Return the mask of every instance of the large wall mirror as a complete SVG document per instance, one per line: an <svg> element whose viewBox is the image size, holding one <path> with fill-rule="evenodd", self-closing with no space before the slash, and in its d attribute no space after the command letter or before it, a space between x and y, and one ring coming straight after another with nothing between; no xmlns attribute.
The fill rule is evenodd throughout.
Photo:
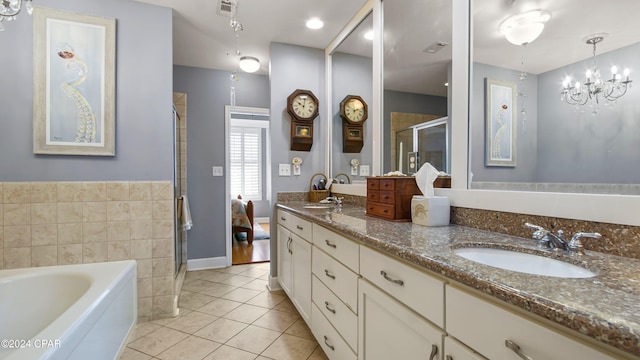
<svg viewBox="0 0 640 360"><path fill-rule="evenodd" d="M450 166L450 138L448 112L448 97L452 56L451 47L451 31L452 6L450 0L383 0L384 23L383 34L384 59L383 64L384 87L383 98L383 116L384 172L399 170L406 174L414 174L424 162L429 162L441 171L449 172Z"/></svg>
<svg viewBox="0 0 640 360"><path fill-rule="evenodd" d="M477 189L640 195L640 86L630 86L640 82L640 24L636 23L640 8L640 0L598 1L594 0L534 1L473 0L473 54L470 85L470 188ZM511 25L506 24L510 16L524 14ZM533 24L526 24L527 18L532 18Z"/></svg>
<svg viewBox="0 0 640 360"><path fill-rule="evenodd" d="M332 165L331 174L335 178L346 183L356 183L364 180L364 176L360 176L360 166L365 165L371 169L373 154L372 144L373 128L373 117L371 113L373 109L373 15L371 11L348 35L331 54L331 101L332 127L331 146ZM363 123L360 136L364 138L363 145L358 153L351 150L344 151L343 142L346 135L343 126L344 121L340 115L340 104L347 95L360 96L367 105L366 119Z"/></svg>

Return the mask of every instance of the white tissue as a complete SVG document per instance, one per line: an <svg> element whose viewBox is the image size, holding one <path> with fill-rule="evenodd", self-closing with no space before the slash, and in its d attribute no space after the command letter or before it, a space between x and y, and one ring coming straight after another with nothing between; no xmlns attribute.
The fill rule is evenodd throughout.
<svg viewBox="0 0 640 360"><path fill-rule="evenodd" d="M421 167L415 175L417 185L420 190L425 197L434 197L434 187L433 183L437 178L440 172L433 166L427 162L421 166Z"/></svg>

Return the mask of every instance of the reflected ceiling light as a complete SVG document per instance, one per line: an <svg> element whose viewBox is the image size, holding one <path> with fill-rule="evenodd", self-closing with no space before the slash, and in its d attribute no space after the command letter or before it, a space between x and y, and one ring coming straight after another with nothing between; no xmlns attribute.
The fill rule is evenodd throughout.
<svg viewBox="0 0 640 360"><path fill-rule="evenodd" d="M12 21L17 19L17 15L21 12L23 3L24 1L24 7L30 16L33 12L33 6L31 0L2 0L0 3L0 31L4 31L5 27L4 28L3 22L7 21Z"/></svg>
<svg viewBox="0 0 640 360"><path fill-rule="evenodd" d="M368 40L373 40L374 36L373 30L368 30L366 33L365 31L364 38Z"/></svg>
<svg viewBox="0 0 640 360"><path fill-rule="evenodd" d="M307 28L315 30L320 29L324 26L324 22L318 18L310 18L306 23Z"/></svg>
<svg viewBox="0 0 640 360"><path fill-rule="evenodd" d="M509 42L515 45L526 45L532 42L540 36L544 28L544 23L548 21L551 17L549 12L542 10L534 10L510 16L499 25L499 30L506 38Z"/></svg>
<svg viewBox="0 0 640 360"><path fill-rule="evenodd" d="M618 71L618 67L614 65L611 69L611 79L603 79L596 64L596 45L604 40L609 35L605 33L599 33L588 36L585 41L587 45L592 45L592 66L585 72L585 82L581 84L578 80L574 83L571 77L567 76L563 82L561 95L563 100L569 104L578 106L589 103L592 108L592 114L597 114L600 99L606 100L614 104L616 100L626 94L627 90L631 87L630 70L626 67L621 75Z"/></svg>
<svg viewBox="0 0 640 360"><path fill-rule="evenodd" d="M240 69L248 73L253 73L259 70L260 67L260 63L258 58L250 56L243 56L240 58L239 65Z"/></svg>

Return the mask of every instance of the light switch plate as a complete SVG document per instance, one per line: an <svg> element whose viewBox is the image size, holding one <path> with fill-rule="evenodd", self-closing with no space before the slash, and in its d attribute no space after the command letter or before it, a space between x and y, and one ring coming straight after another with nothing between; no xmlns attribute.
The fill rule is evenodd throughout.
<svg viewBox="0 0 640 360"><path fill-rule="evenodd" d="M370 169L369 165L360 165L360 176L370 176Z"/></svg>
<svg viewBox="0 0 640 360"><path fill-rule="evenodd" d="M291 164L279 164L279 176L291 176Z"/></svg>
<svg viewBox="0 0 640 360"><path fill-rule="evenodd" d="M223 167L221 166L213 166L212 169L212 176L223 176Z"/></svg>

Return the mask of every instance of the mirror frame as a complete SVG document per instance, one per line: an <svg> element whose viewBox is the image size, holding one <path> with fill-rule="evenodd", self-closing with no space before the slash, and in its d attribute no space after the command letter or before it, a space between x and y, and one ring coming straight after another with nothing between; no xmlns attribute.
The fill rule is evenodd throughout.
<svg viewBox="0 0 640 360"><path fill-rule="evenodd" d="M640 219L637 215L637 209L640 209L640 196L621 195L567 193L550 193L514 191L479 190L469 189L469 161L470 155L469 138L470 70L473 38L472 29L473 0L452 0L452 56L451 101L450 112L452 141L451 146L451 165L452 185L451 189L435 189L436 195L449 197L452 206L458 207L572 219L636 226L640 226ZM382 170L382 130L383 48L382 43L383 25L382 0L369 0L343 30L325 50L327 99L331 99L331 54L337 47L369 13L373 11L374 34L373 53L373 102L370 107L372 111L374 149L380 149L373 152L372 175L380 175ZM339 193L366 196L366 185L345 186L341 184ZM325 158L325 172L331 175L331 139L327 139ZM331 104L328 100L327 113L331 115ZM332 124L328 122L328 134L332 133ZM587 232L597 229L582 229Z"/></svg>
<svg viewBox="0 0 640 360"><path fill-rule="evenodd" d="M381 0L368 0L365 4L325 49L325 61L326 103L327 114L332 114L332 55L340 45L370 13L373 18L373 30L374 34L372 59L373 85L372 103L369 107L371 114L369 121L372 127L372 152L371 175L380 175L382 170L382 157L383 153L382 142L382 71L382 5ZM325 173L332 177L332 141L331 136L327 136L327 140L325 148ZM326 130L329 135L333 134L333 126L332 121L327 121ZM343 186L348 193L350 187L358 188L362 184L353 184L353 186ZM357 194L361 194L361 190L357 190Z"/></svg>

